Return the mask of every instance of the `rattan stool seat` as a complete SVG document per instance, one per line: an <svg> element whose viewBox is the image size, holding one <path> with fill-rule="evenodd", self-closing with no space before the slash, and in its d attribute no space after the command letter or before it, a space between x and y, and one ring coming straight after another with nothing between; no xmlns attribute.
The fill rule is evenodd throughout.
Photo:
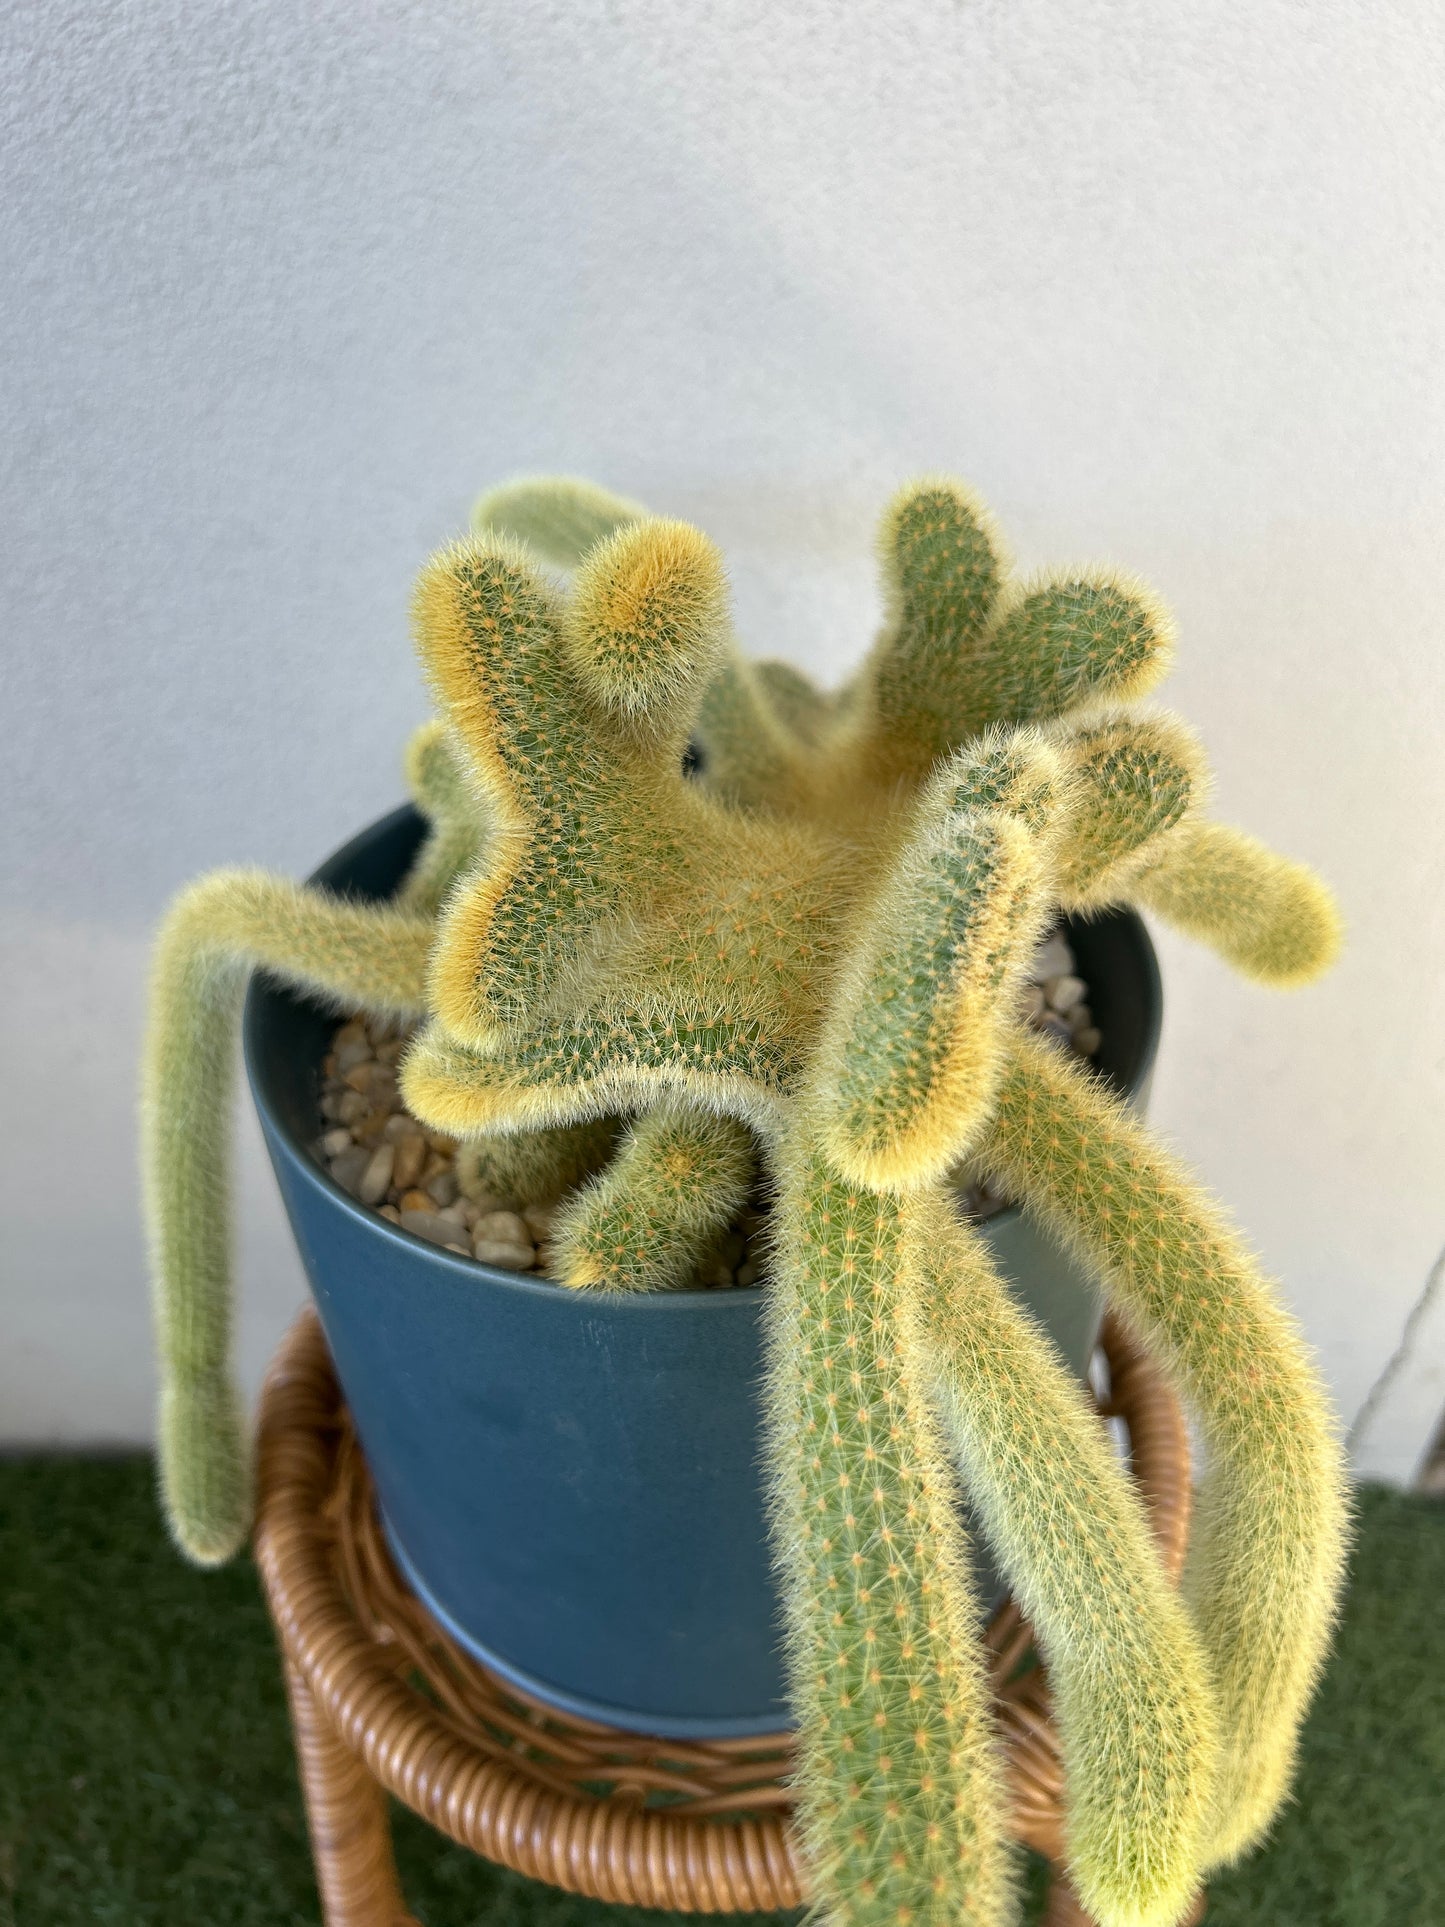
<svg viewBox="0 0 1445 1927"><path fill-rule="evenodd" d="M378 1526L372 1488L315 1314L308 1309L294 1325L275 1358L261 1399L256 1556L285 1659L295 1737L326 1927L402 1927L409 1921L398 1885L383 1789L459 1843L522 1874L601 1900L696 1912L766 1911L798 1905L806 1891L789 1823L789 1735L703 1744L636 1736L555 1712L495 1677L447 1636L399 1576ZM1023 1667L1032 1634L1016 1607L1006 1602L987 1629L1014 1836L1057 1862L1062 1855L1061 1772L1043 1668ZM1128 1425L1132 1464L1171 1576L1179 1574L1189 1530L1189 1452L1181 1412L1160 1376L1112 1321L1101 1339L1111 1390L1101 1410ZM1086 1920L1063 1880L1056 1880L1049 1918L1055 1927Z"/></svg>

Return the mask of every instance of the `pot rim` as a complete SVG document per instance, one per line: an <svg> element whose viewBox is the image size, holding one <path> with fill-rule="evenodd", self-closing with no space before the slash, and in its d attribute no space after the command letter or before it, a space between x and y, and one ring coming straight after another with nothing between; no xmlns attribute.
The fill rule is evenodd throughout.
<svg viewBox="0 0 1445 1927"><path fill-rule="evenodd" d="M249 978L242 1023L243 1059L253 1102L274 1141L282 1145L296 1168L356 1222L406 1251L422 1250L465 1280L486 1282L526 1295L563 1296L595 1309L602 1298L610 1315L629 1312L652 1316L664 1308L693 1312L709 1302L720 1316L732 1305L756 1312L758 1298L753 1288L691 1285L663 1291L597 1293L571 1290L554 1278L508 1271L447 1250L394 1224L344 1190L293 1131L273 1101L260 1049L265 997L269 993L304 1003L311 1000L259 968ZM1110 913L1124 918L1145 984L1145 1028L1141 1048L1125 1089L1130 1098L1146 1086L1155 1064L1162 1024L1162 981L1154 947L1139 912L1123 905ZM305 881L328 887L380 836L419 816L413 805L405 802L361 829L320 864ZM992 1225L1020 1217L1023 1207L1010 1203L983 1222Z"/></svg>

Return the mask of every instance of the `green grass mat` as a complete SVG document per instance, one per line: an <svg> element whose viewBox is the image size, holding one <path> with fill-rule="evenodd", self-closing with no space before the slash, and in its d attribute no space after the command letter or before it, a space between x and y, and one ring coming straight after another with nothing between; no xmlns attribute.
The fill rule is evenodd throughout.
<svg viewBox="0 0 1445 1927"><path fill-rule="evenodd" d="M157 1525L148 1462L30 1459L0 1463L0 1927L314 1927L319 1920L274 1648L253 1569L244 1563L214 1576L189 1572L172 1554ZM1335 1658L1306 1735L1296 1800L1264 1852L1212 1885L1211 1927L1445 1927L1445 1504L1369 1488L1362 1492L1353 1581ZM584 1903L488 1867L399 1814L395 1831L407 1899L426 1927L666 1927L685 1918Z"/></svg>

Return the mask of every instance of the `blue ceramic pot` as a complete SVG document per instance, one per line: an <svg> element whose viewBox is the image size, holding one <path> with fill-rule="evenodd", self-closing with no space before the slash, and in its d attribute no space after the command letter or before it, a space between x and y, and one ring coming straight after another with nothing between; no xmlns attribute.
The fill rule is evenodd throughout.
<svg viewBox="0 0 1445 1927"><path fill-rule="evenodd" d="M314 1160L321 1070L335 1018L258 977L249 991L244 1026L246 1066L267 1144L346 1397L372 1470L390 1542L412 1585L463 1645L498 1672L558 1707L626 1728L690 1739L772 1732L787 1724L778 1601L770 1564L760 1457L761 1291L702 1290L631 1297L584 1294L474 1263L411 1236L348 1197ZM1069 929L1104 1040L1099 1067L1142 1103L1160 1028L1161 992L1152 946L1138 917L1118 912ZM984 1231L998 1266L1077 1370L1086 1368L1100 1314L1090 1279L1014 1209L989 1220ZM313 880L354 897L384 898L403 875L422 832L421 818L405 807L371 827L323 865ZM986 1597L998 1581L980 1572Z"/></svg>

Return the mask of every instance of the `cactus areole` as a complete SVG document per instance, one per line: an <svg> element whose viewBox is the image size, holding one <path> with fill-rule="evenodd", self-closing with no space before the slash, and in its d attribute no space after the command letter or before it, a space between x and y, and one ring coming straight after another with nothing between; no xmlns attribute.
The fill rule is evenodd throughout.
<svg viewBox="0 0 1445 1927"><path fill-rule="evenodd" d="M1016 1890L979 1637L987 1550L1029 1615L1052 1677L1065 1770L1068 1871L1104 1927L1163 1927L1187 1914L1202 1878L1258 1841L1287 1795L1299 1726L1329 1641L1347 1528L1336 1426L1295 1324L1239 1234L1108 1085L1030 1033L1019 998L1036 943L1062 914L1086 946L1147 908L1267 985L1303 984L1331 962L1340 935L1332 899L1309 871L1206 815L1203 752L1177 717L1141 705L1168 668L1173 624L1143 584L1109 569L1014 580L992 520L968 488L935 476L900 491L879 530L885 624L859 671L836 693L738 650L720 555L701 532L569 479L508 484L479 503L472 530L423 569L413 604L417 647L440 713L411 743L407 775L427 833L396 818L337 860L355 895L242 870L207 877L179 897L158 942L143 1086L143 1160L162 1371L160 1477L173 1533L191 1558L214 1565L242 1543L249 1519L249 1453L229 1366L228 1138L233 1025L252 967L326 1004L418 1021L399 1072L408 1108L460 1141L470 1182L509 1194L571 1187L556 1219L552 1282L491 1276L364 1213L303 1160L325 1017L312 1005L257 992L248 1026L252 1073L280 1178L399 1553L437 1610L518 1680L622 1723L694 1731L754 1730L782 1705L798 1732L797 1823L820 1918L869 1926L1011 1920ZM1184 1589L1167 1584L1138 1498L1067 1364L1005 1279L1012 1261L955 1207L960 1172L1020 1202L1008 1222L1096 1282L1181 1393L1207 1450ZM765 1274L747 1293L689 1291L701 1256L758 1181L772 1199ZM528 1477L569 1454L582 1516L529 1503ZM632 1579L605 1597L587 1557L609 1535Z"/></svg>

